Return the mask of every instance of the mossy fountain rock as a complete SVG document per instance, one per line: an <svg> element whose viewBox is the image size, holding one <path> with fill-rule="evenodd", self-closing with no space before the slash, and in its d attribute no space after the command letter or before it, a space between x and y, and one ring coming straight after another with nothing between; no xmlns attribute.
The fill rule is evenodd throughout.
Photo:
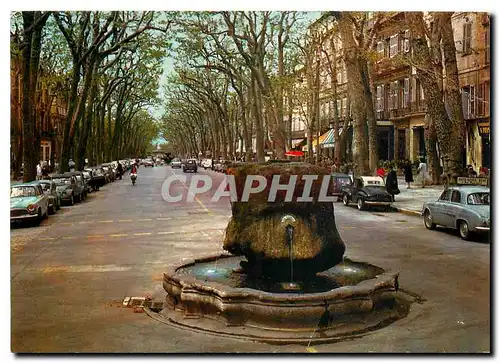
<svg viewBox="0 0 500 363"><path fill-rule="evenodd" d="M318 200L324 175L329 175L328 169L305 163L252 163L242 165L234 164L229 167L228 174L234 175L238 201L232 203L232 217L227 227L224 242L224 249L235 255L244 255L249 262L243 266L248 274L290 277L290 260L289 245L286 239L286 231L281 219L286 215L291 215L297 220L294 224L292 249L294 276L301 278L326 270L342 261L345 248L336 227L332 202L322 202ZM298 175L291 203L285 201L286 191L277 191L275 202L268 202L269 193L274 175L280 175L280 184L287 184L291 175ZM262 192L250 195L248 202L241 202L246 179L250 175L261 175L267 179L267 186ZM318 175L318 179L313 181L310 194L313 202L298 202L297 198L302 196L305 184L304 175ZM331 184L330 182L327 195L331 195Z"/></svg>

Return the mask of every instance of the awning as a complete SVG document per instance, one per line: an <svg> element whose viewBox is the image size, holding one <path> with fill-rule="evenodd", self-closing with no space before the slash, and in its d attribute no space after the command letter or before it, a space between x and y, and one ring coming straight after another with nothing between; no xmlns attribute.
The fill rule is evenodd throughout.
<svg viewBox="0 0 500 363"><path fill-rule="evenodd" d="M331 129L319 137L319 144L321 148L333 148L334 146L334 129ZM318 143L318 139L317 137L313 137L312 144L313 150L315 150ZM307 151L307 145L303 146L303 151ZM339 137L342 133L342 127L339 131Z"/></svg>

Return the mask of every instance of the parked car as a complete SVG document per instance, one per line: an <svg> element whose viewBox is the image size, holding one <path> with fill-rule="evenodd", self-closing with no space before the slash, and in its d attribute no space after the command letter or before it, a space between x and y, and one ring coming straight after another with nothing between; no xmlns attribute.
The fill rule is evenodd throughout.
<svg viewBox="0 0 500 363"><path fill-rule="evenodd" d="M174 158L171 163L171 167L174 168L181 168L182 166L182 161L178 158Z"/></svg>
<svg viewBox="0 0 500 363"><path fill-rule="evenodd" d="M77 183L78 187L82 189L82 199L80 200L84 200L86 199L88 194L87 190L87 186L85 178L83 172L79 171L76 171L72 173L76 178Z"/></svg>
<svg viewBox="0 0 500 363"><path fill-rule="evenodd" d="M359 210L363 210L371 206L380 206L386 209L390 207L392 200L392 196L387 191L384 181L381 177L367 176L354 176L352 183L342 186L342 200L344 205L348 206L350 202L356 203Z"/></svg>
<svg viewBox="0 0 500 363"><path fill-rule="evenodd" d="M220 172L222 173L226 173L227 169L227 164L229 163L225 160L220 160L216 162L215 161L214 167L214 171Z"/></svg>
<svg viewBox="0 0 500 363"><path fill-rule="evenodd" d="M94 191L98 191L100 187L106 184L105 176L103 170L99 167L94 166L87 169L85 169L85 171L89 171L91 174L92 179L91 180L91 184Z"/></svg>
<svg viewBox="0 0 500 363"><path fill-rule="evenodd" d="M59 210L61 205L61 201L56 189L56 184L51 180L40 180L31 183L36 184L41 186L43 193L47 196L48 202L48 210L49 214L55 214L57 210Z"/></svg>
<svg viewBox="0 0 500 363"><path fill-rule="evenodd" d="M201 166L205 169L213 168L212 167L212 159L204 159L203 161L202 159Z"/></svg>
<svg viewBox="0 0 500 363"><path fill-rule="evenodd" d="M332 176L333 191L332 194L333 196L337 196L337 200L338 202L342 201L342 195L343 197L342 188L345 186L349 186L352 182L352 180L350 176L346 174L334 172L331 174Z"/></svg>
<svg viewBox="0 0 500 363"><path fill-rule="evenodd" d="M114 182L116 179L116 175L110 163L105 163L101 165L101 166L104 172L106 178L107 175L107 183L112 182Z"/></svg>
<svg viewBox="0 0 500 363"><path fill-rule="evenodd" d="M490 229L490 188L479 186L453 186L446 189L441 195L437 201L424 203L422 210L422 214L425 227L431 230L435 229L437 225L450 228L458 229L461 238L468 241L474 233L489 233Z"/></svg>
<svg viewBox="0 0 500 363"><path fill-rule="evenodd" d="M82 173L84 178L86 189L86 193L92 193L93 189L93 184L92 171L87 170L83 170Z"/></svg>
<svg viewBox="0 0 500 363"><path fill-rule="evenodd" d="M58 193L60 198L62 202L67 202L71 205L82 200L83 187L77 184L76 177L70 172L62 174L54 174L50 175L51 180L56 184L56 190Z"/></svg>
<svg viewBox="0 0 500 363"><path fill-rule="evenodd" d="M188 159L182 166L183 172L191 171L196 173L197 171L197 166L196 159Z"/></svg>
<svg viewBox="0 0 500 363"><path fill-rule="evenodd" d="M20 184L14 185L10 187L10 218L11 222L26 220L31 220L40 221L47 216L49 207L48 198L43 192L41 185L34 183L24 183Z"/></svg>

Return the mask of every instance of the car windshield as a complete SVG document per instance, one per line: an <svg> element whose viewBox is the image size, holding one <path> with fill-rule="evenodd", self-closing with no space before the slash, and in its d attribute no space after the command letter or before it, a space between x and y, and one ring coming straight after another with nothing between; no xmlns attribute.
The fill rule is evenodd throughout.
<svg viewBox="0 0 500 363"><path fill-rule="evenodd" d="M195 162L195 160L188 160L188 164L194 164Z"/></svg>
<svg viewBox="0 0 500 363"><path fill-rule="evenodd" d="M341 178L336 178L336 182L338 186L343 186L352 184L351 183L351 179L349 178L343 177Z"/></svg>
<svg viewBox="0 0 500 363"><path fill-rule="evenodd" d="M174 161L172 162L178 162L181 160L177 158L176 158L172 160Z"/></svg>
<svg viewBox="0 0 500 363"><path fill-rule="evenodd" d="M40 183L41 186L43 191L49 191L50 189L50 184L48 183Z"/></svg>
<svg viewBox="0 0 500 363"><path fill-rule="evenodd" d="M71 179L69 178L53 178L52 180L57 184L71 184Z"/></svg>
<svg viewBox="0 0 500 363"><path fill-rule="evenodd" d="M12 187L11 190L10 196L11 198L24 197L32 197L36 196L36 192L34 187L24 186L20 186L18 187Z"/></svg>
<svg viewBox="0 0 500 363"><path fill-rule="evenodd" d="M490 205L490 194L488 193L473 193L468 195L467 199L467 203L471 205Z"/></svg>

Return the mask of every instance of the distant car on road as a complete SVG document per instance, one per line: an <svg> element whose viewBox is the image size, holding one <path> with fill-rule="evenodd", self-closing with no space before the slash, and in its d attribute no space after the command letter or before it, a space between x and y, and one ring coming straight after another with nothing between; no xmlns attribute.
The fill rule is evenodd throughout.
<svg viewBox="0 0 500 363"><path fill-rule="evenodd" d="M174 168L181 168L182 166L182 161L178 158L174 158L171 163L171 167Z"/></svg>
<svg viewBox="0 0 500 363"><path fill-rule="evenodd" d="M197 171L197 166L196 159L188 159L182 166L183 172L191 171L196 173Z"/></svg>
<svg viewBox="0 0 500 363"><path fill-rule="evenodd" d="M43 192L41 185L34 183L22 183L10 187L10 222L26 220L35 220L39 222L48 215L48 211L49 207L48 198Z"/></svg>
<svg viewBox="0 0 500 363"><path fill-rule="evenodd" d="M212 167L212 159L204 159L203 161L202 159L201 166L205 169L213 168Z"/></svg>
<svg viewBox="0 0 500 363"><path fill-rule="evenodd" d="M345 185L341 188L342 192L342 200L344 205L348 206L350 202L355 202L359 210L363 210L371 206L379 206L387 209L390 207L392 200L392 196L387 191L384 181L381 177L367 176L358 176L353 178L353 182Z"/></svg>
<svg viewBox="0 0 500 363"><path fill-rule="evenodd" d="M490 188L479 186L453 186L446 189L441 195L437 201L424 203L421 213L423 217L425 227L431 230L435 229L437 225L450 228L458 229L461 238L468 241L474 233L489 233L490 229Z"/></svg>
<svg viewBox="0 0 500 363"><path fill-rule="evenodd" d="M149 159L145 159L143 162L143 165L146 167L150 166L151 167L155 166L154 165L154 164L153 160Z"/></svg>
<svg viewBox="0 0 500 363"><path fill-rule="evenodd" d="M51 180L42 180L38 181L32 182L32 184L37 184L41 186L43 193L47 196L48 200L48 211L50 214L54 214L60 209L61 201L56 189L56 184Z"/></svg>
<svg viewBox="0 0 500 363"><path fill-rule="evenodd" d="M216 162L215 161L214 167L214 171L220 172L222 173L226 173L228 165L228 162L225 160L220 160Z"/></svg>

